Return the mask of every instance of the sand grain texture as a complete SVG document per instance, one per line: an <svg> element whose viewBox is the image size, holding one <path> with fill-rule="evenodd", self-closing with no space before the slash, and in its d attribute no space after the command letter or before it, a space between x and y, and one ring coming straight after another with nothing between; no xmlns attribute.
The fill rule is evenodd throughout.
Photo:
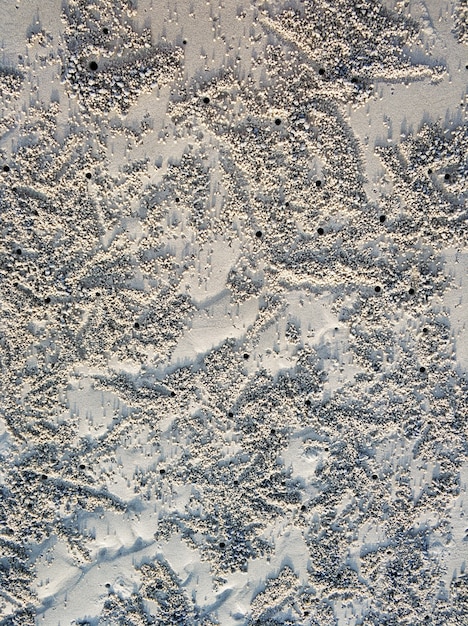
<svg viewBox="0 0 468 626"><path fill-rule="evenodd" d="M347 0L235 1L55 0L0 0L0 625L183 626L365 626L468 625L467 419L468 413L467 83L467 2Z"/></svg>

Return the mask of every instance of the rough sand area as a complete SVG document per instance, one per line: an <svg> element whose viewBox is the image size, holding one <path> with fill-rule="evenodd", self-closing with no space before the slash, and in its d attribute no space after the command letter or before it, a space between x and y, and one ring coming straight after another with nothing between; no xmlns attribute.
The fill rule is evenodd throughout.
<svg viewBox="0 0 468 626"><path fill-rule="evenodd" d="M0 626L282 626L468 626L468 255L467 0L303 0L166 0L0 0Z"/></svg>

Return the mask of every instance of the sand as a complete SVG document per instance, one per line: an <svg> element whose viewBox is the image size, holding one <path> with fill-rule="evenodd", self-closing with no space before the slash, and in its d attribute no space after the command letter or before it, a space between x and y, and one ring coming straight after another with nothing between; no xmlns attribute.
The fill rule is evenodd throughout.
<svg viewBox="0 0 468 626"><path fill-rule="evenodd" d="M468 623L467 431L468 399L467 97L468 93L467 2L338 0L155 2L151 0L1 0L0 5L0 377L0 626L101 626L420 625L460 626Z"/></svg>

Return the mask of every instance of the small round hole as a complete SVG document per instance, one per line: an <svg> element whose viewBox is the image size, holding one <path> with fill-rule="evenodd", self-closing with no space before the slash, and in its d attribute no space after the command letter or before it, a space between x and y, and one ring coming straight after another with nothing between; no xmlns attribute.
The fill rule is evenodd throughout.
<svg viewBox="0 0 468 626"><path fill-rule="evenodd" d="M96 71L98 69L98 65L96 61L91 61L89 64L89 69L92 71Z"/></svg>
<svg viewBox="0 0 468 626"><path fill-rule="evenodd" d="M203 102L206 104L208 104L210 102L210 98L206 96L203 98Z"/></svg>
<svg viewBox="0 0 468 626"><path fill-rule="evenodd" d="M175 391L171 391L170 395L171 397L175 397L176 395Z"/></svg>
<svg viewBox="0 0 468 626"><path fill-rule="evenodd" d="M84 464L80 464L79 467L80 470L84 470L86 466Z"/></svg>
<svg viewBox="0 0 468 626"><path fill-rule="evenodd" d="M6 172L10 171L10 167L9 166L5 164L3 167L3 171Z"/></svg>
<svg viewBox="0 0 468 626"><path fill-rule="evenodd" d="M262 236L262 231L258 230L255 234L257 238L261 238Z"/></svg>
<svg viewBox="0 0 468 626"><path fill-rule="evenodd" d="M324 233L324 229L321 227L320 226L317 230L317 232L319 235L323 235Z"/></svg>
<svg viewBox="0 0 468 626"><path fill-rule="evenodd" d="M49 304L51 301L51 299L48 295L44 300L45 303Z"/></svg>
<svg viewBox="0 0 468 626"><path fill-rule="evenodd" d="M355 77L352 77L351 79L351 83L356 84L358 81L359 80Z"/></svg>
<svg viewBox="0 0 468 626"><path fill-rule="evenodd" d="M423 366L422 365L419 369L420 373L424 373L426 372L426 368Z"/></svg>
<svg viewBox="0 0 468 626"><path fill-rule="evenodd" d="M92 178L92 174L89 172L88 171L85 175L88 180Z"/></svg>
<svg viewBox="0 0 468 626"><path fill-rule="evenodd" d="M277 118L275 119L275 123L278 127L281 123L281 119Z"/></svg>
<svg viewBox="0 0 468 626"><path fill-rule="evenodd" d="M308 406L312 405L311 404L311 400L310 399L306 399L305 401L305 405Z"/></svg>
<svg viewBox="0 0 468 626"><path fill-rule="evenodd" d="M409 288L408 292L410 295L414 295L415 293L415 289L411 287L412 288Z"/></svg>
<svg viewBox="0 0 468 626"><path fill-rule="evenodd" d="M325 74L325 70L324 68L320 68L318 71L319 75L323 76Z"/></svg>
<svg viewBox="0 0 468 626"><path fill-rule="evenodd" d="M178 197L176 197L175 200L176 203L179 203L180 202L180 198Z"/></svg>
<svg viewBox="0 0 468 626"><path fill-rule="evenodd" d="M301 506L301 510L302 512L306 511L307 507L304 505Z"/></svg>
<svg viewBox="0 0 468 626"><path fill-rule="evenodd" d="M235 414L231 411L228 412L228 417L232 418L234 415Z"/></svg>
<svg viewBox="0 0 468 626"><path fill-rule="evenodd" d="M446 180L450 180L451 176L449 173L445 173L444 178Z"/></svg>
<svg viewBox="0 0 468 626"><path fill-rule="evenodd" d="M21 255L22 253L22 251L19 247L17 250L16 248L16 253L17 255Z"/></svg>
<svg viewBox="0 0 468 626"><path fill-rule="evenodd" d="M428 175L431 175L433 172L434 171L430 168L429 167L427 171Z"/></svg>
<svg viewBox="0 0 468 626"><path fill-rule="evenodd" d="M140 326L139 322L135 322L134 324L134 328L137 329L141 328L140 327Z"/></svg>
<svg viewBox="0 0 468 626"><path fill-rule="evenodd" d="M224 541L220 541L222 542L219 542L219 546L221 549L225 548L226 545Z"/></svg>
<svg viewBox="0 0 468 626"><path fill-rule="evenodd" d="M381 287L379 286L375 286L374 290L375 290L376 293L380 293L381 291Z"/></svg>
<svg viewBox="0 0 468 626"><path fill-rule="evenodd" d="M286 201L285 204L286 207L289 207L290 205L289 201Z"/></svg>
<svg viewBox="0 0 468 626"><path fill-rule="evenodd" d="M187 40L184 39L182 43L184 44L182 45L186 45L187 44Z"/></svg>
<svg viewBox="0 0 468 626"><path fill-rule="evenodd" d="M320 188L322 184L322 181L321 180L317 180L316 183L315 182L317 188Z"/></svg>
<svg viewBox="0 0 468 626"><path fill-rule="evenodd" d="M430 330L426 327L425 326L422 330L424 334L427 334L429 331Z"/></svg>
<svg viewBox="0 0 468 626"><path fill-rule="evenodd" d="M42 474L41 477L42 480L47 480L48 477L47 474Z"/></svg>
<svg viewBox="0 0 468 626"><path fill-rule="evenodd" d="M163 468L162 467L159 471L161 475L165 474L166 472L167 471Z"/></svg>
<svg viewBox="0 0 468 626"><path fill-rule="evenodd" d="M108 35L109 33L109 29L106 27L105 26L102 30L102 31L104 35Z"/></svg>
<svg viewBox="0 0 468 626"><path fill-rule="evenodd" d="M386 221L386 217L385 215L381 215L379 218L380 222L383 223Z"/></svg>
<svg viewBox="0 0 468 626"><path fill-rule="evenodd" d="M372 478L373 480L377 480L378 476L378 475L374 473L373 475L372 473Z"/></svg>
<svg viewBox="0 0 468 626"><path fill-rule="evenodd" d="M243 357L245 360L249 359L249 355L248 353L244 353L243 356Z"/></svg>
<svg viewBox="0 0 468 626"><path fill-rule="evenodd" d="M273 436L274 435L276 434L276 429L272 428L270 432Z"/></svg>

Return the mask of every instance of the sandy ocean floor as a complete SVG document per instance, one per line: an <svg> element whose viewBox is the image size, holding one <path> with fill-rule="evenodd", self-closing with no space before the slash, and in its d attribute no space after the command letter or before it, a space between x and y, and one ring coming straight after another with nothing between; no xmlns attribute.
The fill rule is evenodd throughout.
<svg viewBox="0 0 468 626"><path fill-rule="evenodd" d="M0 626L247 626L468 625L468 255L467 0L249 0L0 0Z"/></svg>

